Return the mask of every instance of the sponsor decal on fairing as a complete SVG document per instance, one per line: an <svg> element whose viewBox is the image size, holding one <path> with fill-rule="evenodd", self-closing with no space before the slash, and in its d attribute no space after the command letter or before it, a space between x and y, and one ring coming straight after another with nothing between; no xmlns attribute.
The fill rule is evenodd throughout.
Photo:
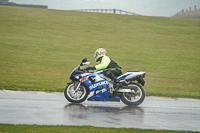
<svg viewBox="0 0 200 133"><path fill-rule="evenodd" d="M91 90L97 87L98 86L102 86L108 83L106 82L108 81L101 81L103 82L96 83L90 86L89 89Z"/></svg>

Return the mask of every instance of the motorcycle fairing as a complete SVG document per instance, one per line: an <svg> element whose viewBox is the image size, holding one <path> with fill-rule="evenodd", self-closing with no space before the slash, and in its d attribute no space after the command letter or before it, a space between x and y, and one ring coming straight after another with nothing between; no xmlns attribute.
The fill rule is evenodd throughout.
<svg viewBox="0 0 200 133"><path fill-rule="evenodd" d="M145 73L146 72L142 72L138 71L140 72L127 72L117 78L121 80L122 79L130 79L134 77L139 76Z"/></svg>
<svg viewBox="0 0 200 133"><path fill-rule="evenodd" d="M103 88L106 88L107 82L107 81L101 78L100 78L93 74L89 73L83 73L85 74L81 74L81 77L77 76L76 78L83 83L86 87L90 89L90 92L97 90L97 86L103 86ZM95 81L95 82L93 85L92 83L89 79L89 77L92 77Z"/></svg>
<svg viewBox="0 0 200 133"><path fill-rule="evenodd" d="M90 92L94 92L94 95L89 97L87 100L92 101L120 101L120 99L117 95L115 98L110 98L108 92L107 93L107 88L108 82L102 78L96 75L89 73L83 73L85 74L81 74L81 77L77 76L76 78L80 81L87 87L90 89ZM89 77L93 77L91 78L95 79L95 83L93 85L92 83L89 79ZM102 89L100 90L98 90L99 85L100 86L102 86ZM99 73L97 74L101 74L103 73Z"/></svg>
<svg viewBox="0 0 200 133"><path fill-rule="evenodd" d="M88 98L87 100L90 101L115 101L119 102L120 100L121 99L117 96L114 97L116 98L110 98L108 93L106 89L102 89L102 90L96 92L96 95L94 95Z"/></svg>
<svg viewBox="0 0 200 133"><path fill-rule="evenodd" d="M128 76L132 74L130 73L126 73L118 77L119 80L124 79Z"/></svg>

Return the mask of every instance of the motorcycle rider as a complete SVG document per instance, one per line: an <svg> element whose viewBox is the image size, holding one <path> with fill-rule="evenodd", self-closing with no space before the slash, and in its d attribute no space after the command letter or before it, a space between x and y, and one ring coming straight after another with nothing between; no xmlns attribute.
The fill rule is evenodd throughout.
<svg viewBox="0 0 200 133"><path fill-rule="evenodd" d="M94 58L96 62L100 61L100 64L93 67L87 67L86 70L103 70L103 74L108 77L114 81L114 88L119 87L123 86L122 85L117 78L118 75L119 77L122 73L122 68L114 61L107 56L106 55L106 50L104 48L100 48L96 50L94 54Z"/></svg>

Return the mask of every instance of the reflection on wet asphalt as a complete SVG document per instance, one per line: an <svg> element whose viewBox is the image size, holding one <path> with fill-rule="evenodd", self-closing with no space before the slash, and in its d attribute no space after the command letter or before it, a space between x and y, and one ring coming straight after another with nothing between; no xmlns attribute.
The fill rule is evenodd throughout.
<svg viewBox="0 0 200 133"><path fill-rule="evenodd" d="M82 104L69 104L65 106L65 112L68 112L66 117L68 117L73 125L77 123L77 121L82 121L83 119L83 124L85 125L89 125L94 124L95 126L104 127L133 127L133 125L137 127L136 125L140 124L142 119L143 112L142 108L136 107L130 107L126 106L122 107L112 107L100 105L96 106L96 105L87 106L87 107ZM130 118L132 117L136 120L131 120Z"/></svg>
<svg viewBox="0 0 200 133"><path fill-rule="evenodd" d="M182 130L200 131L200 100L190 99L167 99L156 97L147 97L141 105L137 107L127 106L120 102L116 102L86 101L81 104L72 104L67 101L62 93L29 92L14 91L0 90L0 123L17 124L27 124L50 125L90 125L100 127L114 127L118 128L122 127L131 128L154 129Z"/></svg>

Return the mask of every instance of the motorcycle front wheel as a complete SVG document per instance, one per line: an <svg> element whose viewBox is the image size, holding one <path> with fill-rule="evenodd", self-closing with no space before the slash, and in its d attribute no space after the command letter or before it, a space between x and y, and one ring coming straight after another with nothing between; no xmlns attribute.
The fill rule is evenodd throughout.
<svg viewBox="0 0 200 133"><path fill-rule="evenodd" d="M79 88L77 89L76 91L75 86L72 82L71 84L68 84L65 88L64 93L65 97L69 102L74 103L80 103L84 101L85 101L88 96L88 92L86 88L86 87L81 84Z"/></svg>
<svg viewBox="0 0 200 133"><path fill-rule="evenodd" d="M140 104L144 101L145 97L145 93L143 87L136 83L130 83L126 88L126 89L130 89L132 91L130 92L124 92L119 96L122 102L125 104L131 106L129 105L136 106Z"/></svg>

